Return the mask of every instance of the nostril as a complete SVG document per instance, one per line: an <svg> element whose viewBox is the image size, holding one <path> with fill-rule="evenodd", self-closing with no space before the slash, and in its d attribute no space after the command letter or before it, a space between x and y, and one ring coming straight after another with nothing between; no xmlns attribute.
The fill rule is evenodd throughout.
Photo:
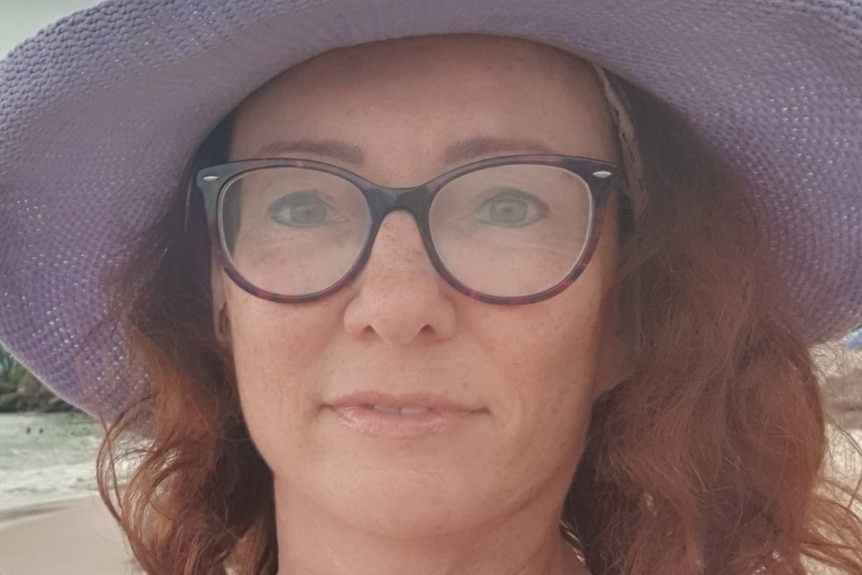
<svg viewBox="0 0 862 575"><path fill-rule="evenodd" d="M404 345L420 341L427 343L448 339L454 331L455 316L454 301L435 283L431 285L424 281L415 281L412 286L403 285L400 290L390 282L375 283L375 278L366 278L344 311L344 327L350 337L367 341L377 339L396 345Z"/></svg>
<svg viewBox="0 0 862 575"><path fill-rule="evenodd" d="M434 328L430 325L426 324L419 330L419 334L422 335L427 335L432 334L435 332Z"/></svg>

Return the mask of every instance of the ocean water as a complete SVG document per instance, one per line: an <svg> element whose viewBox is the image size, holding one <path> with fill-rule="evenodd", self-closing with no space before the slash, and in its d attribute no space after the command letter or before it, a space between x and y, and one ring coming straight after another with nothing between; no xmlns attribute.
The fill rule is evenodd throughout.
<svg viewBox="0 0 862 575"><path fill-rule="evenodd" d="M101 427L96 421L84 415L76 414L0 414L0 510L65 499L96 493L95 466L95 457L102 435Z"/></svg>

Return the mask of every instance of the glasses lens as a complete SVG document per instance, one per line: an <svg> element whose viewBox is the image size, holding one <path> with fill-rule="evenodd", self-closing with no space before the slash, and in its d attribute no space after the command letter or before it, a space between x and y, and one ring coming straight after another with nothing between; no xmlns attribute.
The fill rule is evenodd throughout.
<svg viewBox="0 0 862 575"><path fill-rule="evenodd" d="M482 169L462 176L444 186L435 197L430 209L429 220L434 246L446 269L464 285L483 294L502 297L516 297L536 294L556 286L569 275L580 259L590 235L592 216L592 198L587 183L577 175L565 169L546 165L514 164Z"/></svg>
<svg viewBox="0 0 862 575"><path fill-rule="evenodd" d="M370 214L364 197L358 188L339 176L311 169L290 167L269 167L244 173L229 182L221 197L219 219L225 252L235 270L247 281L258 288L271 293L288 296L308 295L331 287L347 274L360 255L370 227Z"/></svg>

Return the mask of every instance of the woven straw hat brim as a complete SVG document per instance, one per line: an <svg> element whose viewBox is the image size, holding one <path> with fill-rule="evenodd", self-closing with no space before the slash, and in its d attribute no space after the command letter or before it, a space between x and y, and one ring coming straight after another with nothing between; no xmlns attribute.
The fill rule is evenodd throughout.
<svg viewBox="0 0 862 575"><path fill-rule="evenodd" d="M749 179L774 258L792 295L792 312L811 343L835 336L862 322L862 5L859 1L656 0L138 0L112 1L69 17L16 48L0 67L0 342L61 396L91 411L113 413L123 405L134 382L96 387L96 394L85 398L77 372L83 366L91 383L111 364L122 364L125 356L120 330L92 327L107 312L103 278L121 263L136 235L150 226L175 192L184 164L204 135L249 93L282 70L332 48L397 37L446 33L481 33L532 38L586 56L662 98L684 113L717 153Z"/></svg>

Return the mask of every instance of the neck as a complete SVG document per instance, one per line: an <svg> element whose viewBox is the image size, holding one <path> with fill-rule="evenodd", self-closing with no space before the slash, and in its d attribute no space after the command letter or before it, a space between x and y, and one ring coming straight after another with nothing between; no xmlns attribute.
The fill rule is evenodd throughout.
<svg viewBox="0 0 862 575"><path fill-rule="evenodd" d="M310 575L444 575L589 575L572 548L562 538L559 531L559 509L542 510L532 507L516 510L506 516L492 519L476 525L449 530L429 527L425 534L419 529L410 529L409 535L368 529L361 522L335 516L290 491L276 488L276 508L280 574L300 573Z"/></svg>

